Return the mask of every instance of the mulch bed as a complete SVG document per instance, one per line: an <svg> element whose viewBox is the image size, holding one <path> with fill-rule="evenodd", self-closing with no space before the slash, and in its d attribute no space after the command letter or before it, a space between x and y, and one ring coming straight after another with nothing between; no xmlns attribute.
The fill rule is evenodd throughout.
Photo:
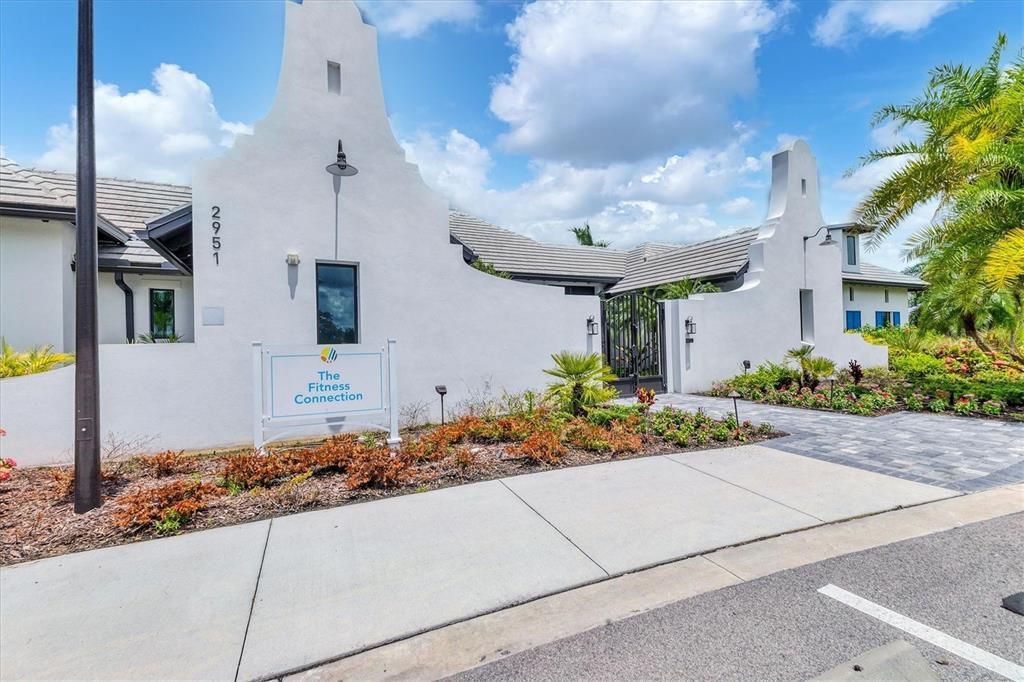
<svg viewBox="0 0 1024 682"><path fill-rule="evenodd" d="M140 530L122 529L113 523L116 495L178 480L218 481L225 453L210 453L188 456L195 461L187 473L156 477L136 459L104 462L103 506L87 513L75 515L68 483L71 467L17 469L8 481L0 482L0 565L7 565L59 555L314 510L333 507L546 470L671 453L712 449L759 442L786 434L778 433L752 435L747 442L712 442L702 446L681 447L657 438L645 443L640 452L616 455L570 448L558 466L548 466L506 453L507 444L472 445L477 462L463 471L446 461L417 464L413 479L403 486L384 489L348 489L343 475L328 473L316 474L296 486L283 485L218 496L176 533L161 533L150 527Z"/></svg>

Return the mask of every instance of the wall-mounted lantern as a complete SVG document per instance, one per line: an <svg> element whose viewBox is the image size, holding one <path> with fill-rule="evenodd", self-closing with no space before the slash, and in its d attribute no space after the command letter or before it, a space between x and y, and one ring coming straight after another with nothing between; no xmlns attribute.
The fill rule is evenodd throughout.
<svg viewBox="0 0 1024 682"><path fill-rule="evenodd" d="M595 320L594 316L589 316L587 319L587 332L588 336L597 336L599 333L599 325Z"/></svg>
<svg viewBox="0 0 1024 682"><path fill-rule="evenodd" d="M742 366L745 374L750 370L751 366L751 361L747 360L743 360L742 362Z"/></svg>
<svg viewBox="0 0 1024 682"><path fill-rule="evenodd" d="M299 265L300 261L300 257L298 253L294 252L288 252L286 255L286 261L287 265L291 266L295 266Z"/></svg>
<svg viewBox="0 0 1024 682"><path fill-rule="evenodd" d="M331 175L336 198L335 205L335 232L334 257L336 261L339 256L339 212L340 178L354 176L359 172L357 168L347 162L347 157L343 149L342 142L339 138L338 143L336 161L326 166L325 170Z"/></svg>
<svg viewBox="0 0 1024 682"><path fill-rule="evenodd" d="M693 337L696 333L696 323L694 322L692 317L686 317L684 324L685 332L686 340L685 338L686 343L693 343Z"/></svg>
<svg viewBox="0 0 1024 682"><path fill-rule="evenodd" d="M435 385L435 392L440 396L441 410L441 424L444 425L445 424L444 401L444 397L447 392L446 385Z"/></svg>

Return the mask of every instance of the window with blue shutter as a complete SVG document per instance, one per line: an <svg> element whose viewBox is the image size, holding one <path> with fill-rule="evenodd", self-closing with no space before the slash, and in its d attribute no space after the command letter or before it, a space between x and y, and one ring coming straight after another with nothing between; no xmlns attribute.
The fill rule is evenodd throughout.
<svg viewBox="0 0 1024 682"><path fill-rule="evenodd" d="M901 326L900 316L900 312L895 310L892 314L893 325L897 327Z"/></svg>
<svg viewBox="0 0 1024 682"><path fill-rule="evenodd" d="M861 328L861 311L846 311L846 330L853 330Z"/></svg>

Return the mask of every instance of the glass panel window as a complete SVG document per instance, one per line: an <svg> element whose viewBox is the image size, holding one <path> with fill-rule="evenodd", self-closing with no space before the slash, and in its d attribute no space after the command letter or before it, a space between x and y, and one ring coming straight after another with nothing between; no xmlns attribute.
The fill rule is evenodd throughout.
<svg viewBox="0 0 1024 682"><path fill-rule="evenodd" d="M800 311L800 322L801 340L808 343L814 343L813 290L802 289L799 293Z"/></svg>
<svg viewBox="0 0 1024 682"><path fill-rule="evenodd" d="M318 263L316 267L317 293L317 344L345 344L358 342L358 310L357 265Z"/></svg>
<svg viewBox="0 0 1024 682"><path fill-rule="evenodd" d="M846 247L847 265L853 266L857 264L857 241L856 236L850 235L846 237Z"/></svg>
<svg viewBox="0 0 1024 682"><path fill-rule="evenodd" d="M149 303L150 307L150 333L153 339L168 339L175 336L174 303L174 290L168 289L150 289Z"/></svg>

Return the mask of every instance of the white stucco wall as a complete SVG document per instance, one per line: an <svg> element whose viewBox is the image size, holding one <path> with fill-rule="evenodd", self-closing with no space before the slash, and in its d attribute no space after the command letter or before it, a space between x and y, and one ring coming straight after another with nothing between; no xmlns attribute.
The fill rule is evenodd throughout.
<svg viewBox="0 0 1024 682"><path fill-rule="evenodd" d="M136 338L150 332L150 311L149 302L151 289L169 289L174 291L175 332L185 343L194 340L194 313L192 283L192 278L168 274L124 274L124 283L133 290L134 325ZM99 299L99 332L101 344L126 343L125 295L115 282L113 273L102 271L99 275L98 295Z"/></svg>
<svg viewBox="0 0 1024 682"><path fill-rule="evenodd" d="M361 342L383 344L389 336L399 340L399 403L428 402L436 415L435 384L447 384L449 407L489 384L495 393L543 387L554 351L587 349L586 319L600 314L597 297L565 295L561 289L494 278L464 264L459 246L449 244L448 204L426 187L416 167L407 162L388 125L378 71L375 29L363 24L353 3L286 3L286 37L277 96L272 109L251 137L239 136L232 151L197 168L193 177L195 343L101 347L102 434L115 433L121 438L153 437L152 447L195 448L250 442L252 390L250 344L316 344L315 262L336 260L359 263ZM41 420L52 419L55 434L72 415L54 410L51 417L38 416L29 430L12 423L3 451L42 462L63 456L71 449L70 433L63 449L49 437L40 448L27 441ZM334 188L324 166L333 162L339 137L359 175L340 179L340 252L334 253ZM13 391L0 386L0 410L35 390L30 380ZM220 207L220 264L211 254L211 207ZM342 64L342 91L338 95L327 91L327 60ZM222 309L224 325L202 326L203 307ZM294 268L284 262L287 252L298 253L302 262Z"/></svg>
<svg viewBox="0 0 1024 682"><path fill-rule="evenodd" d="M821 214L817 166L811 149L800 139L772 158L772 182L767 216L750 248L750 264L742 286L735 290L666 302L667 338L667 382L670 390L703 391L714 382L742 372L742 360L749 360L754 367L765 361L781 362L787 349L801 345L800 289L813 290L814 345L817 354L828 357L841 366L855 358L865 366L886 365L887 349L864 342L858 335L844 334L844 310L842 300L842 247L820 245L825 235L824 229L806 242L806 269L804 265L804 236L811 236L825 224ZM684 321L690 316L698 327L692 343L685 343Z"/></svg>
<svg viewBox="0 0 1024 682"><path fill-rule="evenodd" d="M900 325L908 325L909 307L908 303L909 297L908 290L904 288L844 283L843 290L844 311L860 311L862 326L875 326L875 313L879 311L898 312L900 316ZM853 288L854 300L850 301L849 291ZM884 300L888 291L888 301Z"/></svg>
<svg viewBox="0 0 1024 682"><path fill-rule="evenodd" d="M52 345L55 351L62 352L71 346L66 345L69 328L65 314L65 307L73 307L73 274L70 269L73 247L68 251L68 245L73 243L73 228L65 222L6 216L0 217L0 335L18 351L41 345Z"/></svg>

